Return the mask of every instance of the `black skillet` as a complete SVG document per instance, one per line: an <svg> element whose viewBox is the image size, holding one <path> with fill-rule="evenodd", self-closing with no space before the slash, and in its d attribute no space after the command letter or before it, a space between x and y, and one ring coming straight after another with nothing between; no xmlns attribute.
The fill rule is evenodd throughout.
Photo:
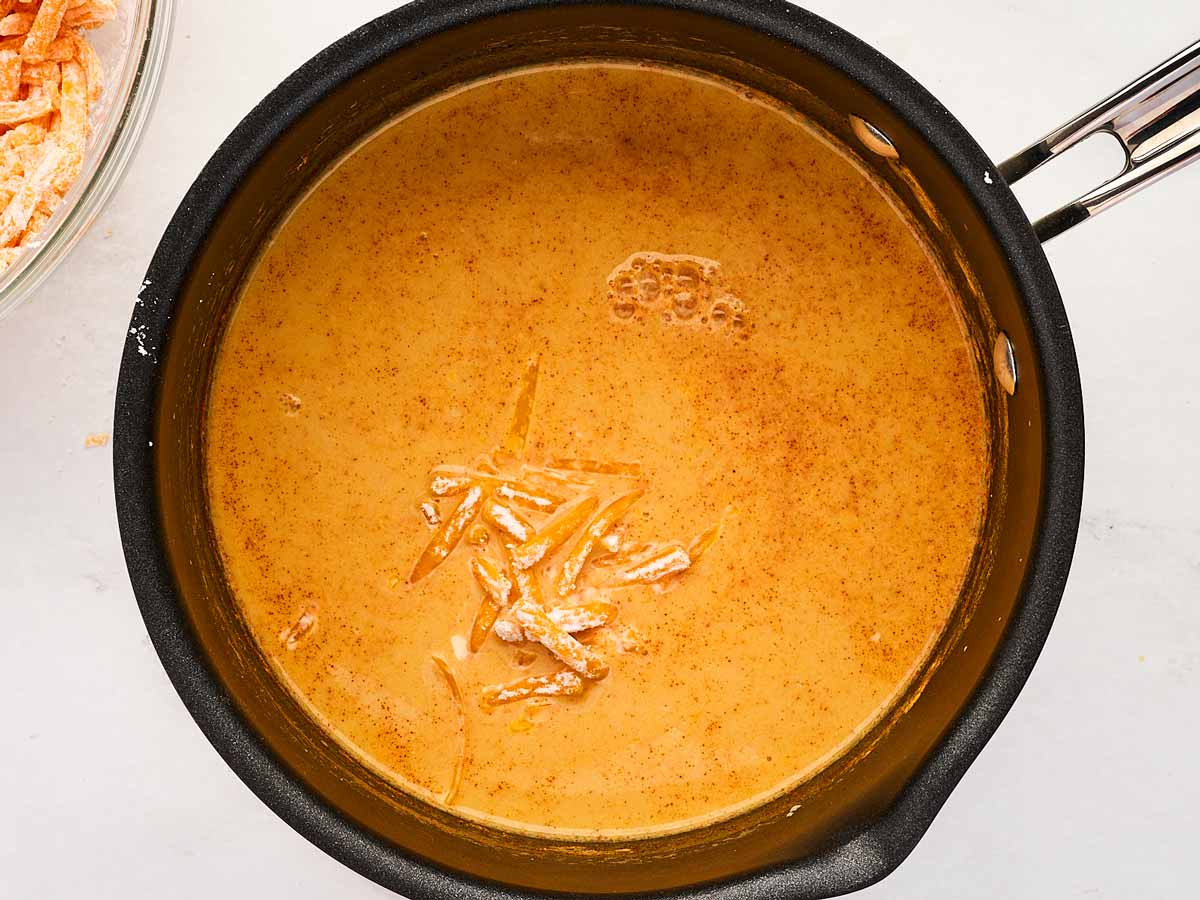
<svg viewBox="0 0 1200 900"><path fill-rule="evenodd" d="M1079 376L1066 315L1040 242L1199 153L1200 141L1186 129L1197 106L1197 46L1003 165L996 165L947 111L901 69L860 41L810 13L773 0L599 3L526 0L414 2L364 26L316 56L261 102L220 147L182 201L151 263L125 348L116 402L115 483L120 527L131 580L150 635L173 684L206 736L235 772L271 808L311 841L365 876L410 897L506 898L546 891L604 893L656 891L697 898L826 897L862 888L886 876L905 858L1013 703L1043 646L1063 591L1076 538L1083 481L1083 423ZM951 275L975 306L968 313L989 390L998 460L985 530L958 614L909 700L818 777L750 814L696 831L637 842L598 844L546 841L473 826L399 792L332 743L272 676L239 618L221 573L207 518L201 466L205 398L218 341L241 279L264 238L316 175L357 139L414 102L459 83L521 65L595 57L655 60L714 72L791 102L837 136L893 187L936 242ZM1032 226L1007 184L1098 128L1120 136L1131 164L1119 179Z"/></svg>

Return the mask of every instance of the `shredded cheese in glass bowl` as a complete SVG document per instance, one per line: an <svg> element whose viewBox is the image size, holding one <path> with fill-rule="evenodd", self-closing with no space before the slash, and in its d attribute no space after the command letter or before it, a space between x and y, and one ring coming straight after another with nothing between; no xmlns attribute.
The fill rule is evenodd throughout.
<svg viewBox="0 0 1200 900"><path fill-rule="evenodd" d="M34 291L86 231L119 184L145 129L156 97L170 39L174 0L0 0L0 319Z"/></svg>

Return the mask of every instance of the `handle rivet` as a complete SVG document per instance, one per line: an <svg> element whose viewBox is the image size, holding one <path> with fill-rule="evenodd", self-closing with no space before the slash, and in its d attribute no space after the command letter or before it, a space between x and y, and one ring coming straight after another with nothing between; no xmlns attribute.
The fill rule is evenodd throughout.
<svg viewBox="0 0 1200 900"><path fill-rule="evenodd" d="M993 358L994 372L997 380L1009 396L1014 395L1017 385L1017 370L1014 351L1010 340L1004 332L999 332L996 338L993 350Z"/></svg>
<svg viewBox="0 0 1200 900"><path fill-rule="evenodd" d="M848 117L852 130L861 143L871 152L889 159L899 159L899 152L889 137L875 126L856 115L851 114Z"/></svg>

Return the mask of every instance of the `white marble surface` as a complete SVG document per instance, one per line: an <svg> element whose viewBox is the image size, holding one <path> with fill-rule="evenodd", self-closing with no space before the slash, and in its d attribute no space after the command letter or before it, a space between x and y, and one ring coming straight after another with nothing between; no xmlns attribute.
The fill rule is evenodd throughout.
<svg viewBox="0 0 1200 900"><path fill-rule="evenodd" d="M28 304L0 324L0 867L0 898L283 897L293 900L390 896L309 845L267 810L229 771L194 726L166 679L144 632L124 569L113 508L110 448L83 449L85 434L111 431L114 385L130 306L157 238L194 174L237 120L282 77L334 38L390 7L388 0L344 0L331 4L276 0L183 2L162 100L127 183L68 261ZM1051 244L1048 251L1068 307L1082 367L1088 424L1087 489L1075 566L1055 629L1023 696L908 862L864 897L1194 897L1190 878L1200 826L1200 478L1200 265L1200 165ZM1005 0L999 4L945 0L898 6L881 0L813 0L811 7L888 53L936 94L996 157L1004 156L1200 35L1200 6L1192 0ZM1031 204L1039 211L1070 178L1087 178L1075 165L1045 178Z"/></svg>

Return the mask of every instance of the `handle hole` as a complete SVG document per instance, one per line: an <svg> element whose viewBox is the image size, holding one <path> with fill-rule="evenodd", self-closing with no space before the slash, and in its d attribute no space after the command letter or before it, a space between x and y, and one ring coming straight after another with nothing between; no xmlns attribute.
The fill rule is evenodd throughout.
<svg viewBox="0 0 1200 900"><path fill-rule="evenodd" d="M1035 219L1050 210L1057 209L1087 193L1121 173L1127 164L1124 147L1116 136L1107 132L1098 132L1081 141L1032 172L1014 186L1014 193L1031 219Z"/></svg>

